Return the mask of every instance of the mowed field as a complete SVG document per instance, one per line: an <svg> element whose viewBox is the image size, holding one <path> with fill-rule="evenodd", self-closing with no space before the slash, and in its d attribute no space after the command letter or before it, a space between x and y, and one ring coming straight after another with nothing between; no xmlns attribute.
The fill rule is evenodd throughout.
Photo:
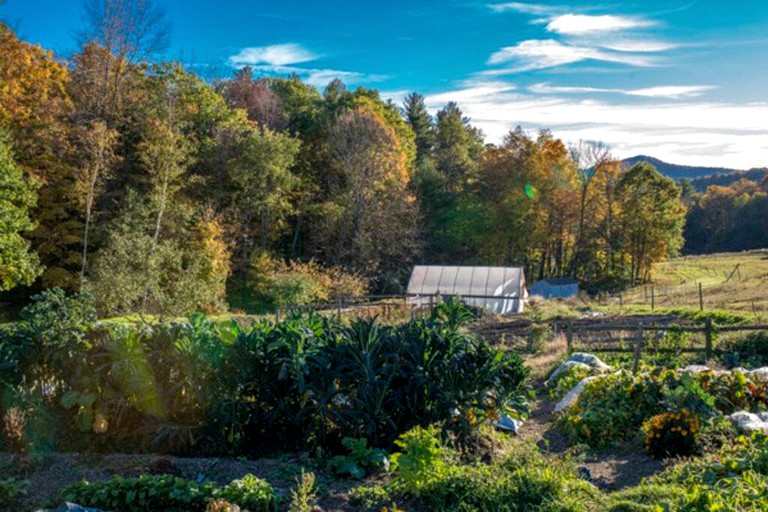
<svg viewBox="0 0 768 512"><path fill-rule="evenodd" d="M723 253L675 258L659 265L653 277L653 284L636 287L625 292L622 298L624 305L651 305L652 296L656 307L699 307L699 284L701 284L704 306L705 310L719 309L753 314L758 317L768 317L768 249L736 253Z"/></svg>

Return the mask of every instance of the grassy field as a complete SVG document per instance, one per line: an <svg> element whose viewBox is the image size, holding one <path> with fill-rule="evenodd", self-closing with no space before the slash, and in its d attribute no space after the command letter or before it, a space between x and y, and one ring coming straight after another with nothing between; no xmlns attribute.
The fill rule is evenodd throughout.
<svg viewBox="0 0 768 512"><path fill-rule="evenodd" d="M725 253L675 258L659 265L653 279L653 285L638 286L625 292L622 296L622 303L634 310L650 310L652 293L654 305L659 308L684 307L697 309L699 305L699 284L701 284L705 310L725 310L753 315L759 318L768 318L768 250L735 253ZM613 305L618 304L618 297L610 300Z"/></svg>

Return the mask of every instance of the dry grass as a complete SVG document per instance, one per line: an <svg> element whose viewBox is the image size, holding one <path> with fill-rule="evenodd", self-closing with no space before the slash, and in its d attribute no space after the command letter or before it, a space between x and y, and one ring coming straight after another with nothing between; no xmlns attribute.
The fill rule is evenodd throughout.
<svg viewBox="0 0 768 512"><path fill-rule="evenodd" d="M564 335L560 334L547 340L543 345L540 350L533 354L524 356L525 362L531 369L531 378L537 381L544 380L559 362L564 359L567 353L567 342Z"/></svg>
<svg viewBox="0 0 768 512"><path fill-rule="evenodd" d="M623 294L624 305L644 305L650 307L652 289L656 307L686 307L698 309L699 305L699 283L702 286L705 310L724 310L748 314L764 319L768 319L768 250L760 250L737 253L724 253L676 258L659 265L653 279L653 285L639 286L629 290Z"/></svg>

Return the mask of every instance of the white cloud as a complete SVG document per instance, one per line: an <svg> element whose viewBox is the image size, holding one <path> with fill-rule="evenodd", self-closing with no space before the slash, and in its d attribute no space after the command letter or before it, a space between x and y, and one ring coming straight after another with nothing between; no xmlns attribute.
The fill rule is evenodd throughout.
<svg viewBox="0 0 768 512"><path fill-rule="evenodd" d="M654 26L654 22L640 18L611 15L594 15L572 14L565 14L551 18L546 27L549 32L567 35L581 35L593 32L600 32L624 30L645 27Z"/></svg>
<svg viewBox="0 0 768 512"><path fill-rule="evenodd" d="M379 82L385 80L390 77L385 75L367 74L358 72L329 69L304 68L293 66L267 65L257 65L252 68L257 72L269 75L298 75L309 84L319 88L323 87L335 79L339 79L348 84L355 84L373 82Z"/></svg>
<svg viewBox="0 0 768 512"><path fill-rule="evenodd" d="M619 53L602 50L597 48L564 44L550 38L549 40L529 40L523 41L514 46L505 47L492 54L487 63L492 65L512 62L516 66L505 70L491 70L483 73L489 75L501 75L524 71L549 68L578 62L586 60L594 60L640 67L650 67L658 64L657 59L649 56Z"/></svg>
<svg viewBox="0 0 768 512"><path fill-rule="evenodd" d="M639 96L654 98L689 98L701 96L703 93L718 88L714 86L698 85L694 86L660 86L633 90L628 92L628 94Z"/></svg>
<svg viewBox="0 0 768 512"><path fill-rule="evenodd" d="M567 142L581 140L599 140L608 143L619 157L648 154L676 163L743 168L768 165L768 127L764 121L768 116L768 103L750 104L736 104L695 101L683 103L665 101L659 98L653 103L632 104L550 96L536 96L514 90L502 91L488 91L485 95L471 94L459 106L487 136L490 142L499 142L507 132L518 124L529 130L548 128ZM445 92L426 96L427 106L435 110L443 106L446 99L456 97L455 93Z"/></svg>
<svg viewBox="0 0 768 512"><path fill-rule="evenodd" d="M652 98L681 99L698 97L708 91L716 89L718 87L706 85L678 86L659 86L647 88L635 89L604 88L564 86L554 86L547 83L538 83L528 87L528 91L538 94L570 94L593 93L613 93L631 96L636 96Z"/></svg>
<svg viewBox="0 0 768 512"><path fill-rule="evenodd" d="M541 4L537 4L517 2L507 2L509 3L488 4L487 7L496 12L503 12L512 11L539 16L554 14L559 12L563 12L566 8L559 6L554 6Z"/></svg>
<svg viewBox="0 0 768 512"><path fill-rule="evenodd" d="M291 43L279 44L260 47L250 47L241 49L240 52L229 57L230 64L235 66L256 65L286 66L316 60L319 56L306 49L302 45Z"/></svg>
<svg viewBox="0 0 768 512"><path fill-rule="evenodd" d="M661 41L647 40L603 40L594 42L596 45L607 49L622 52L634 52L638 53L657 52L661 52L671 50L679 47L681 45Z"/></svg>

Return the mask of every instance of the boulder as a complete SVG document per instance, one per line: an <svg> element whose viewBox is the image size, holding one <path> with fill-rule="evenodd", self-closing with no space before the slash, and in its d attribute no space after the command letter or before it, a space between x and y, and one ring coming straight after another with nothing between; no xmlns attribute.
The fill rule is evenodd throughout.
<svg viewBox="0 0 768 512"><path fill-rule="evenodd" d="M768 414L761 413L761 415L750 413L746 411L739 411L730 415L729 418L739 429L748 432L760 431L768 433Z"/></svg>

